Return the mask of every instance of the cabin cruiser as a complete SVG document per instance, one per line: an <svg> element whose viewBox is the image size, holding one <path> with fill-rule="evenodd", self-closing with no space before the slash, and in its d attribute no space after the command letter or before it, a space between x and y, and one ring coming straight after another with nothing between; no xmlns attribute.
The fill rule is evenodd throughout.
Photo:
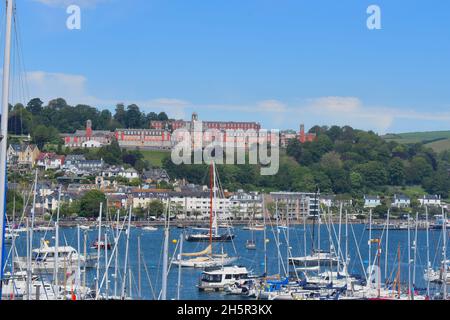
<svg viewBox="0 0 450 320"><path fill-rule="evenodd" d="M435 215L434 218L434 223L433 221L430 225L430 229L442 229L444 226L445 225L447 229L450 229L450 219L445 219L443 215Z"/></svg>
<svg viewBox="0 0 450 320"><path fill-rule="evenodd" d="M2 290L2 300L22 300L26 299L33 300L56 300L56 296L54 292L54 289L51 284L40 279L37 275L33 275L31 279L31 288L30 295L28 296L27 271L21 271L20 272L16 272L12 276L9 272L4 275Z"/></svg>
<svg viewBox="0 0 450 320"><path fill-rule="evenodd" d="M443 260L439 269L440 270L435 270L431 268L426 269L424 272L424 279L427 281L434 283L442 283L444 282L444 278L446 279L446 283L450 284L450 260L447 260L445 264ZM444 273L444 268L446 264L447 271L445 272Z"/></svg>
<svg viewBox="0 0 450 320"><path fill-rule="evenodd" d="M248 280L252 278L249 274L247 268L239 266L223 266L225 267L207 268L202 272L200 280L198 286L197 286L200 291L223 291L227 286L242 282L243 283Z"/></svg>
<svg viewBox="0 0 450 320"><path fill-rule="evenodd" d="M246 280L242 283L243 282L236 282L232 284L227 285L224 287L224 291L229 295L236 295L245 296L251 298L256 298L257 288L258 284L257 279L248 279L250 280Z"/></svg>
<svg viewBox="0 0 450 320"><path fill-rule="evenodd" d="M32 258L31 265L33 272L50 273L54 272L56 260L55 258L56 250L58 253L58 269L65 269L76 268L79 259L80 267L94 267L95 263L95 259L92 257L85 257L77 252L73 247L67 246L59 246L57 250L56 247L48 247L48 241L42 241L41 248L32 250ZM14 260L14 267L21 270L27 269L28 262L26 257L20 257Z"/></svg>

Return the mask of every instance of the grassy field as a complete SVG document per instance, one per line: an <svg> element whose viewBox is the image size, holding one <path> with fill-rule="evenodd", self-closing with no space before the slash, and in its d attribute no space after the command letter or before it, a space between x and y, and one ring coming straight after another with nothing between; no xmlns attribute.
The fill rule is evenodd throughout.
<svg viewBox="0 0 450 320"><path fill-rule="evenodd" d="M387 192L387 194L392 194L390 195L397 194L404 194L411 198L415 199L421 197L425 194L427 194L427 192L420 186L415 186L399 187L389 186Z"/></svg>
<svg viewBox="0 0 450 320"><path fill-rule="evenodd" d="M439 153L440 152L448 150L450 150L450 139L443 139L445 140L441 140L426 144L427 147L431 147L434 151Z"/></svg>
<svg viewBox="0 0 450 320"><path fill-rule="evenodd" d="M162 161L166 156L170 156L170 152L168 151L145 150L144 150L141 150L141 152L144 156L145 160L149 161L152 167L158 167L158 168L162 167Z"/></svg>
<svg viewBox="0 0 450 320"><path fill-rule="evenodd" d="M395 141L401 143L405 143L430 142L435 141L441 139L450 139L450 131L432 131L430 132L414 132L408 133L392 134L388 134L382 137L388 141Z"/></svg>
<svg viewBox="0 0 450 320"><path fill-rule="evenodd" d="M394 134L388 134L382 137L387 141L394 141L400 143L406 144L411 143L423 143L437 152L441 152L446 150L450 150L450 131L434 131L430 132L417 132Z"/></svg>

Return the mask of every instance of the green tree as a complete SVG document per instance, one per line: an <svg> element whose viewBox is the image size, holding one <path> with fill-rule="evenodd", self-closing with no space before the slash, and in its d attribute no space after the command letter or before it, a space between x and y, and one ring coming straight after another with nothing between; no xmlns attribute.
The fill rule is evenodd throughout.
<svg viewBox="0 0 450 320"><path fill-rule="evenodd" d="M148 207L148 209L150 216L152 216L159 217L163 215L165 211L165 206L163 202L159 200L155 200L151 201Z"/></svg>
<svg viewBox="0 0 450 320"><path fill-rule="evenodd" d="M390 184L400 186L404 185L405 181L405 168L402 160L401 159L396 157L392 159L389 163L388 169L389 175Z"/></svg>
<svg viewBox="0 0 450 320"><path fill-rule="evenodd" d="M27 111L28 111L34 115L38 115L43 109L43 104L44 104L41 99L37 98L34 98L29 101L27 105Z"/></svg>
<svg viewBox="0 0 450 320"><path fill-rule="evenodd" d="M103 210L106 211L106 196L101 191L95 190L91 190L86 193L80 200L80 216L87 217L97 217L99 214L100 203L103 203Z"/></svg>

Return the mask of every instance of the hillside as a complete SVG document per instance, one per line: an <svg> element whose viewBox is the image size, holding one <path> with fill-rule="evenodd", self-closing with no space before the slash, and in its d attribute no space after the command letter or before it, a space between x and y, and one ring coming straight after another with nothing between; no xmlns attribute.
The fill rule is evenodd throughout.
<svg viewBox="0 0 450 320"><path fill-rule="evenodd" d="M431 148L437 152L441 152L446 150L450 150L450 131L432 131L428 132L415 132L395 134L387 134L381 137L386 141L390 142L392 141L403 144L418 143L422 143L426 146Z"/></svg>

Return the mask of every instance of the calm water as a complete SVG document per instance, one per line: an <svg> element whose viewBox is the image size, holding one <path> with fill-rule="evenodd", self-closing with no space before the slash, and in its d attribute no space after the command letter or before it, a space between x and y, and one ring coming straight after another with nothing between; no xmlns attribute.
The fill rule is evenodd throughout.
<svg viewBox="0 0 450 320"><path fill-rule="evenodd" d="M132 227L129 250L130 265L132 277L132 298L138 298L138 251L137 238L141 236L141 251L148 273L141 265L141 279L142 295L144 299L153 299L159 295L161 288L161 276L163 237L163 228L151 232ZM239 257L238 264L245 266L256 274L262 274L264 270L263 233L259 230L252 233L257 244L257 250L246 250L245 242L253 237L251 232L235 226L234 231L236 237L233 243L217 243L213 245L215 252L220 253L222 250L233 256L235 248ZM351 259L349 267L350 273L364 275L363 270L367 269L369 254L368 242L369 238L369 232L364 225L348 225L348 252ZM397 271L397 257L399 245L401 253L401 274L402 282L407 283L408 277L407 251L408 231L389 231L388 263L388 278L393 279ZM279 234L281 259L278 258L275 237L277 237L275 229L268 228L267 235L268 274L285 274L285 269L287 257L286 230L281 230ZM201 271L197 269L182 268L182 275L181 298L190 300L215 299L236 299L236 296L230 296L220 293L201 293L196 287ZM423 275L426 264L426 231L419 229L417 237L416 274L416 286L420 288L426 287ZM293 256L300 256L305 254L304 229L302 225L289 227L289 241ZM429 231L430 245L430 260L435 269L442 260L442 231ZM66 244L77 248L77 228L61 228L60 235L60 245ZM177 292L178 266L173 265L170 271L168 282L168 299L176 299ZM122 232L119 248L119 269L118 292L120 295L124 267L125 245L125 233ZM320 249L329 250L329 233L327 227L322 224L320 235ZM184 241L183 252L194 252L203 250L207 243L192 243ZM182 229L172 228L170 232L170 241L169 248L171 257L177 246L171 240L179 239ZM20 256L26 256L25 234L21 234L17 241L17 250ZM312 245L312 225L306 225L306 254L310 253ZM109 273L110 285L110 294L114 293L114 259ZM88 248L97 238L98 231L91 229L88 233ZM87 273L87 283L94 285L96 270L91 268ZM385 245L385 239L383 238L381 265L382 274L384 279ZM341 237L341 250L345 254L345 226L342 224ZM45 233L34 233L34 248L39 247L39 242ZM336 246L339 226L334 224L333 240ZM54 233L49 233L45 237L53 246L54 240ZM382 230L373 230L372 238L381 237ZM372 263L376 252L376 244L371 249ZM315 246L318 247L318 233L316 228L315 235ZM411 230L411 245L415 239L414 230ZM83 236L81 236L81 253L83 253ZM112 234L109 230L109 243L113 240ZM411 250L411 260L415 252ZM127 279L127 293L129 291ZM104 270L100 273L102 278Z"/></svg>

